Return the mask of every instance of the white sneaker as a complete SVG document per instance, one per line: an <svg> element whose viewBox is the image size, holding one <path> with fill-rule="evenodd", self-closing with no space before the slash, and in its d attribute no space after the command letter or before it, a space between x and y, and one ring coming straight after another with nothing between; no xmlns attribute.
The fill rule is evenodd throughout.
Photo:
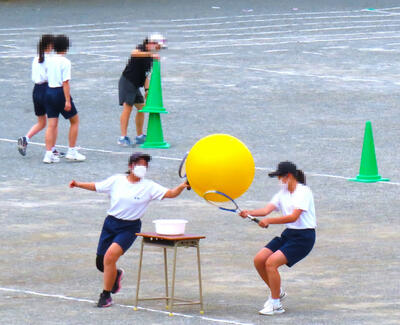
<svg viewBox="0 0 400 325"><path fill-rule="evenodd" d="M86 158L87 157L82 154L81 154L75 149L73 149L69 148L65 157L67 159L73 161L84 161Z"/></svg>
<svg viewBox="0 0 400 325"><path fill-rule="evenodd" d="M263 315L267 315L269 316L277 314L281 314L285 312L281 303L279 301L279 303L274 305L270 299L264 308L259 311L259 314Z"/></svg>
<svg viewBox="0 0 400 325"><path fill-rule="evenodd" d="M49 164L53 163L57 163L61 160L59 158L52 153L47 153L47 151L44 157L43 162Z"/></svg>
<svg viewBox="0 0 400 325"><path fill-rule="evenodd" d="M287 297L287 293L281 289L280 294L280 295L279 299L282 301ZM272 298L270 295L269 298L265 301L264 306L265 307L267 306L269 302Z"/></svg>

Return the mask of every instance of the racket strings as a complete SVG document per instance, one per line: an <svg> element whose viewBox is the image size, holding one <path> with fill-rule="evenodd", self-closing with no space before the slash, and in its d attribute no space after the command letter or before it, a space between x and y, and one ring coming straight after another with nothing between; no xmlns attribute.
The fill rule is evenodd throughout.
<svg viewBox="0 0 400 325"><path fill-rule="evenodd" d="M204 199L209 203L220 208L234 211L238 209L238 207L233 200L224 195L221 194L216 192L209 192L204 194Z"/></svg>

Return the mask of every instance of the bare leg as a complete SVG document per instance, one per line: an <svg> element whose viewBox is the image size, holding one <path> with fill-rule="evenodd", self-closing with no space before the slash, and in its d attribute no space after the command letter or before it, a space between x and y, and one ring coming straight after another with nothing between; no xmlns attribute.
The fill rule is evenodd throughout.
<svg viewBox="0 0 400 325"><path fill-rule="evenodd" d="M76 146L77 136L78 138L79 122L79 117L77 113L76 115L75 115L69 119L70 123L69 138L69 146L70 148L74 148Z"/></svg>
<svg viewBox="0 0 400 325"><path fill-rule="evenodd" d="M270 256L265 263L265 267L268 279L269 286L271 291L271 295L272 299L279 299L280 295L281 280L280 275L277 269L282 265L286 264L288 262L284 254L279 250L278 250Z"/></svg>
<svg viewBox="0 0 400 325"><path fill-rule="evenodd" d="M262 278L269 288L269 284L267 272L265 265L267 260L273 253L270 249L266 248L262 248L256 255L254 259L254 265L261 278Z"/></svg>
<svg viewBox="0 0 400 325"><path fill-rule="evenodd" d="M119 258L123 253L123 251L120 245L116 243L113 243L108 249L104 257L104 290L109 291L111 291L115 281L117 275L117 271L116 264Z"/></svg>
<svg viewBox="0 0 400 325"><path fill-rule="evenodd" d="M139 136L143 134L143 128L145 116L144 113L138 112L137 112L135 117L135 121L136 127L137 136ZM135 106L139 112L144 106L144 104L135 104Z"/></svg>
<svg viewBox="0 0 400 325"><path fill-rule="evenodd" d="M121 136L127 136L128 125L130 117L132 110L132 106L131 106L126 103L124 103L123 106L123 110L120 117L120 122Z"/></svg>
<svg viewBox="0 0 400 325"><path fill-rule="evenodd" d="M50 152L55 145L57 137L58 131L58 118L48 118L48 125L46 131L45 144L46 142L46 150Z"/></svg>
<svg viewBox="0 0 400 325"><path fill-rule="evenodd" d="M43 116L37 116L37 123L31 127L31 128L27 134L26 136L30 138L31 138L46 127L46 122L47 120L46 115L41 115Z"/></svg>

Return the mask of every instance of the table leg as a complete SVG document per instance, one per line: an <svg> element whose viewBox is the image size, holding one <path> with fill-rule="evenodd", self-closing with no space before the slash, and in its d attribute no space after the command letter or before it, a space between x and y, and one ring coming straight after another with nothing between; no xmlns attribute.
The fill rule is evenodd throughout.
<svg viewBox="0 0 400 325"><path fill-rule="evenodd" d="M200 255L200 251L199 242L198 242L196 247L197 249L197 253L198 271L199 284L200 302L200 313L203 314L204 314L203 305L202 285L201 272Z"/></svg>
<svg viewBox="0 0 400 325"><path fill-rule="evenodd" d="M173 309L172 309L174 301L174 293L175 285L176 267L177 248L177 244L175 242L174 249L173 266L172 277L171 296L169 302L169 311L170 311L169 315L172 316L173 314Z"/></svg>
<svg viewBox="0 0 400 325"><path fill-rule="evenodd" d="M165 248L163 248L164 256L164 266L165 282L166 300L166 307L168 310L169 306L169 299L168 292L169 294L168 285L168 274L167 257L167 249Z"/></svg>
<svg viewBox="0 0 400 325"><path fill-rule="evenodd" d="M143 253L144 243L144 239L142 239L140 252L139 265L138 270L138 274L136 290L136 297L134 310L137 310L138 301L139 297L139 289L140 285L141 271L142 265Z"/></svg>

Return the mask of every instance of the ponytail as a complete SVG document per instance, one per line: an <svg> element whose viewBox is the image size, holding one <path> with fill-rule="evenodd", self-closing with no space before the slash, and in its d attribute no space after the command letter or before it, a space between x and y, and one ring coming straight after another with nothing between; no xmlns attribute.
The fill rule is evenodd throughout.
<svg viewBox="0 0 400 325"><path fill-rule="evenodd" d="M46 34L42 35L41 39L38 44L38 52L39 58L38 62L41 63L45 62L44 61L44 57L45 51L49 46L54 44L54 36L50 34Z"/></svg>
<svg viewBox="0 0 400 325"><path fill-rule="evenodd" d="M137 45L136 49L137 49L144 52L147 51L146 45L150 42L149 41L147 37L143 40L142 44Z"/></svg>
<svg viewBox="0 0 400 325"><path fill-rule="evenodd" d="M296 170L296 174L295 177L297 181L298 182L304 185L306 185L306 178L304 172L301 170Z"/></svg>

